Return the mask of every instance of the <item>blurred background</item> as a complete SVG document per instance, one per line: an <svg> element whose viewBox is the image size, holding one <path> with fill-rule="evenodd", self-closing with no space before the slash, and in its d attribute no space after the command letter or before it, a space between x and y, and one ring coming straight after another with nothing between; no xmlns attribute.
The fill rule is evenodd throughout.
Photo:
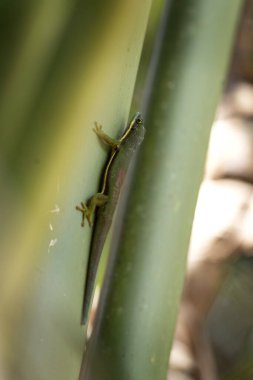
<svg viewBox="0 0 253 380"><path fill-rule="evenodd" d="M252 258L253 248L253 84L253 0L247 0L244 5L240 20L225 88L211 133L204 180L201 186L194 221L185 285L171 358L171 365L169 379L251 379L253 375L253 348L252 341L253 313L252 294L253 262Z"/></svg>

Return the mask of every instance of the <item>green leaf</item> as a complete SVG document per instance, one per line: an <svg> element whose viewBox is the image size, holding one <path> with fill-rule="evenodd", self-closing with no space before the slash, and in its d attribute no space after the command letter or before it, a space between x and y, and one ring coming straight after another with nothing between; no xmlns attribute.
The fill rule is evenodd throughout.
<svg viewBox="0 0 253 380"><path fill-rule="evenodd" d="M99 144L92 130L95 121L101 123L107 133L115 137L124 128L127 120L151 1L132 0L125 2L110 0L105 3L97 0L75 1L71 0L34 2L26 0L21 7L13 1L2 5L2 17L8 20L1 24L3 39L10 29L14 37L9 41L8 54L0 68L2 82L0 98L1 190L1 235L0 242L1 264L0 272L1 284L0 291L1 365L11 379L69 380L78 378L85 339L84 330L80 325L85 270L91 233L89 227L81 228L81 217L74 207L96 192L106 153Z"/></svg>

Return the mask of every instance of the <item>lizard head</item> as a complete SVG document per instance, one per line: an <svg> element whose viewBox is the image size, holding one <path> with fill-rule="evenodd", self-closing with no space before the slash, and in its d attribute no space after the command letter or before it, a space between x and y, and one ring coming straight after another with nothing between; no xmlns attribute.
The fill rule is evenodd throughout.
<svg viewBox="0 0 253 380"><path fill-rule="evenodd" d="M144 123L142 116L140 112L137 112L126 129L121 139L121 140L126 142L130 140L134 147L140 145L144 137L145 132Z"/></svg>

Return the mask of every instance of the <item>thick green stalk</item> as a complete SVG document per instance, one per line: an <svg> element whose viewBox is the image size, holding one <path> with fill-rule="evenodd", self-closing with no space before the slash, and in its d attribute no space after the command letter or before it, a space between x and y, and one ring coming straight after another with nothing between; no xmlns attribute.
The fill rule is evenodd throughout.
<svg viewBox="0 0 253 380"><path fill-rule="evenodd" d="M224 81L237 20L241 4L239 0L215 1L203 0L173 0L164 20L161 46L155 61L154 77L146 114L147 133L139 156L132 187L121 232L121 240L114 250L110 265L106 275L106 280L93 337L88 348L82 379L139 380L165 380L169 355L183 281L185 265L197 195L202 177L210 129Z"/></svg>

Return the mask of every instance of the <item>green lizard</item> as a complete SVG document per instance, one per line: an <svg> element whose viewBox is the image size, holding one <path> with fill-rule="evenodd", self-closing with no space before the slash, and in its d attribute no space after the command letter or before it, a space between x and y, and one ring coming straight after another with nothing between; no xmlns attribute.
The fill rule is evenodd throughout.
<svg viewBox="0 0 253 380"><path fill-rule="evenodd" d="M89 225L92 226L92 216L96 210L95 223L92 238L87 270L86 282L85 287L82 314L82 324L86 324L88 318L90 306L92 301L95 282L98 266L105 241L112 222L113 216L128 167L135 152L143 140L145 131L141 114L137 112L119 140L112 139L103 132L101 126L97 124L93 130L101 140L112 148L110 157L105 167L102 183L101 191L90 198L86 206L82 201L80 206L76 206L77 210L81 211L82 215L82 227L87 219Z"/></svg>

